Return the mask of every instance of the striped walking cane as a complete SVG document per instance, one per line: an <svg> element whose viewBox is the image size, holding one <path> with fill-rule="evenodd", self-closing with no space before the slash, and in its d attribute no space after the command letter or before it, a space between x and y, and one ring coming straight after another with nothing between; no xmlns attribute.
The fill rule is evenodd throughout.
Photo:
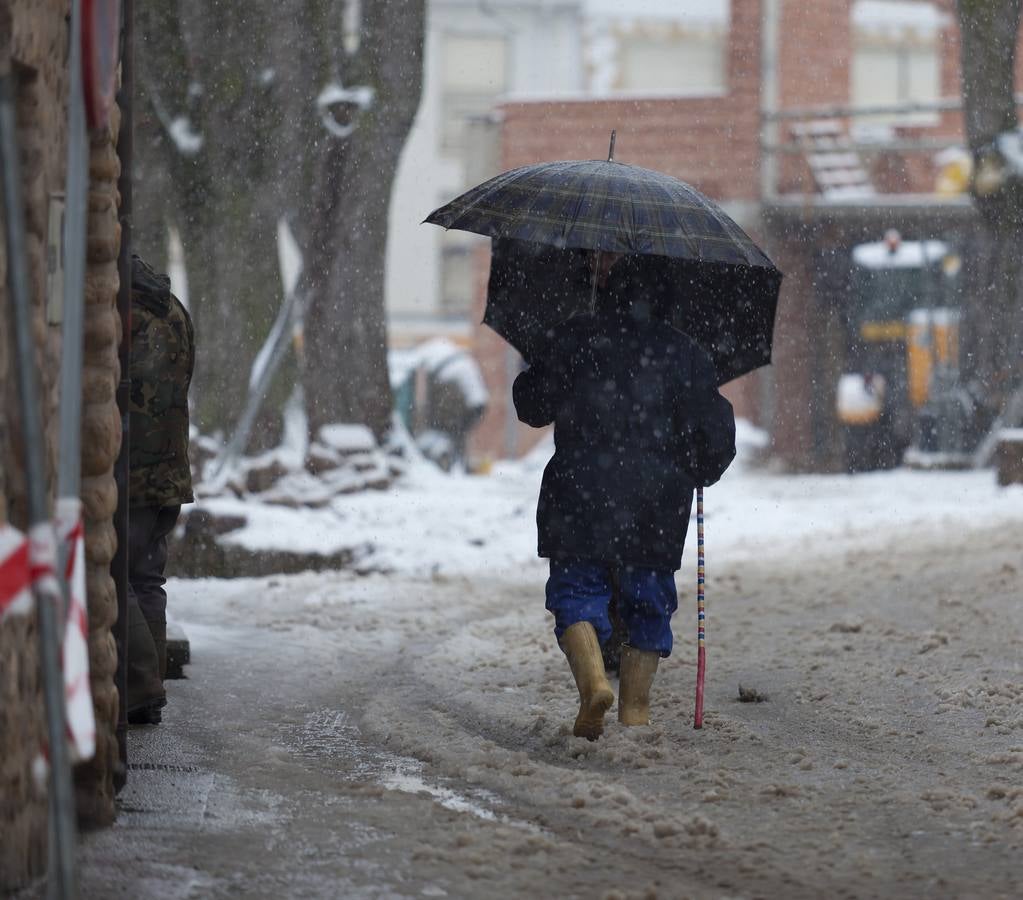
<svg viewBox="0 0 1023 900"><path fill-rule="evenodd" d="M705 561L704 538L704 505L703 490L702 486L697 488L697 522L698 556L697 596L698 610L698 658L694 728L701 729L703 722L704 688L706 662L705 653Z"/></svg>

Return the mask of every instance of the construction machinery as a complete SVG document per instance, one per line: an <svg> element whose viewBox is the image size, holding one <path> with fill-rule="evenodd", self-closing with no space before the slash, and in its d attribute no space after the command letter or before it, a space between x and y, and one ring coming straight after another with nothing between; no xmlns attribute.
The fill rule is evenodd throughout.
<svg viewBox="0 0 1023 900"><path fill-rule="evenodd" d="M887 468L906 462L918 465L950 467L966 463L965 432L970 413L969 398L959 385L959 258L946 242L938 240L903 241L897 232L890 230L882 241L861 244L853 247L849 302L846 308L846 366L837 388L836 412L843 431L846 467L851 471Z"/></svg>

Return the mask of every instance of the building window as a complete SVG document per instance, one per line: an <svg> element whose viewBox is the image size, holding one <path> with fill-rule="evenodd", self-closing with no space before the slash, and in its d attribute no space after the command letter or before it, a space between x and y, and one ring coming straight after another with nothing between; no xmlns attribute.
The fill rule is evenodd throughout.
<svg viewBox="0 0 1023 900"><path fill-rule="evenodd" d="M460 154L465 148L467 119L489 113L499 96L507 91L507 41L501 36L475 36L448 34L443 39L442 90L442 150L452 154Z"/></svg>
<svg viewBox="0 0 1023 900"><path fill-rule="evenodd" d="M725 29L688 30L678 26L662 27L636 27L621 35L618 40L618 70L615 89L625 92L661 92L687 94L707 94L724 92L726 86Z"/></svg>
<svg viewBox="0 0 1023 900"><path fill-rule="evenodd" d="M727 91L728 44L732 5L730 0L659 0L640 3L635 0L584 0L587 16L584 28L584 44L589 92L598 96L620 93L649 93L673 95L717 95Z"/></svg>
<svg viewBox="0 0 1023 900"><path fill-rule="evenodd" d="M861 0L852 7L853 53L851 72L851 101L856 106L885 106L938 100L941 93L940 33L946 22L946 16L931 3L914 2L884 2L880 0ZM925 124L937 118L934 112L873 117L874 121Z"/></svg>

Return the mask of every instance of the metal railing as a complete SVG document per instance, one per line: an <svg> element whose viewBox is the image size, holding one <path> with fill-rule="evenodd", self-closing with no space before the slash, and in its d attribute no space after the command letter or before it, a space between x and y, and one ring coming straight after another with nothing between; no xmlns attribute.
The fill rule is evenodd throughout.
<svg viewBox="0 0 1023 900"><path fill-rule="evenodd" d="M760 140L762 178L761 183L762 199L768 201L781 197L805 196L808 201L816 195L780 194L778 187L778 157L804 155L814 151L805 141L781 139L779 132L785 124L823 120L860 120L871 118L890 117L895 120L876 123L896 131L901 128L933 129L936 124L907 121L904 117L962 111L963 105L962 97L947 97L929 101L914 101L896 104L859 105L843 104L812 105L778 109L762 108ZM869 139L858 139L854 136L834 140L827 147L828 152L873 154L884 153L914 154L935 152L965 145L965 137L962 133L913 137L893 133L890 137L880 136ZM1023 106L1023 92L1015 95L1017 106Z"/></svg>

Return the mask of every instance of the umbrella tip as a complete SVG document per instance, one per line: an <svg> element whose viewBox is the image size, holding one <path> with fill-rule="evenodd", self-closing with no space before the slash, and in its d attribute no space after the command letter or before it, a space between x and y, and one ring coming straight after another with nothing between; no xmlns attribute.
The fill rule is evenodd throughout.
<svg viewBox="0 0 1023 900"><path fill-rule="evenodd" d="M608 162L613 161L616 138L616 130L613 129L611 133L609 149Z"/></svg>

